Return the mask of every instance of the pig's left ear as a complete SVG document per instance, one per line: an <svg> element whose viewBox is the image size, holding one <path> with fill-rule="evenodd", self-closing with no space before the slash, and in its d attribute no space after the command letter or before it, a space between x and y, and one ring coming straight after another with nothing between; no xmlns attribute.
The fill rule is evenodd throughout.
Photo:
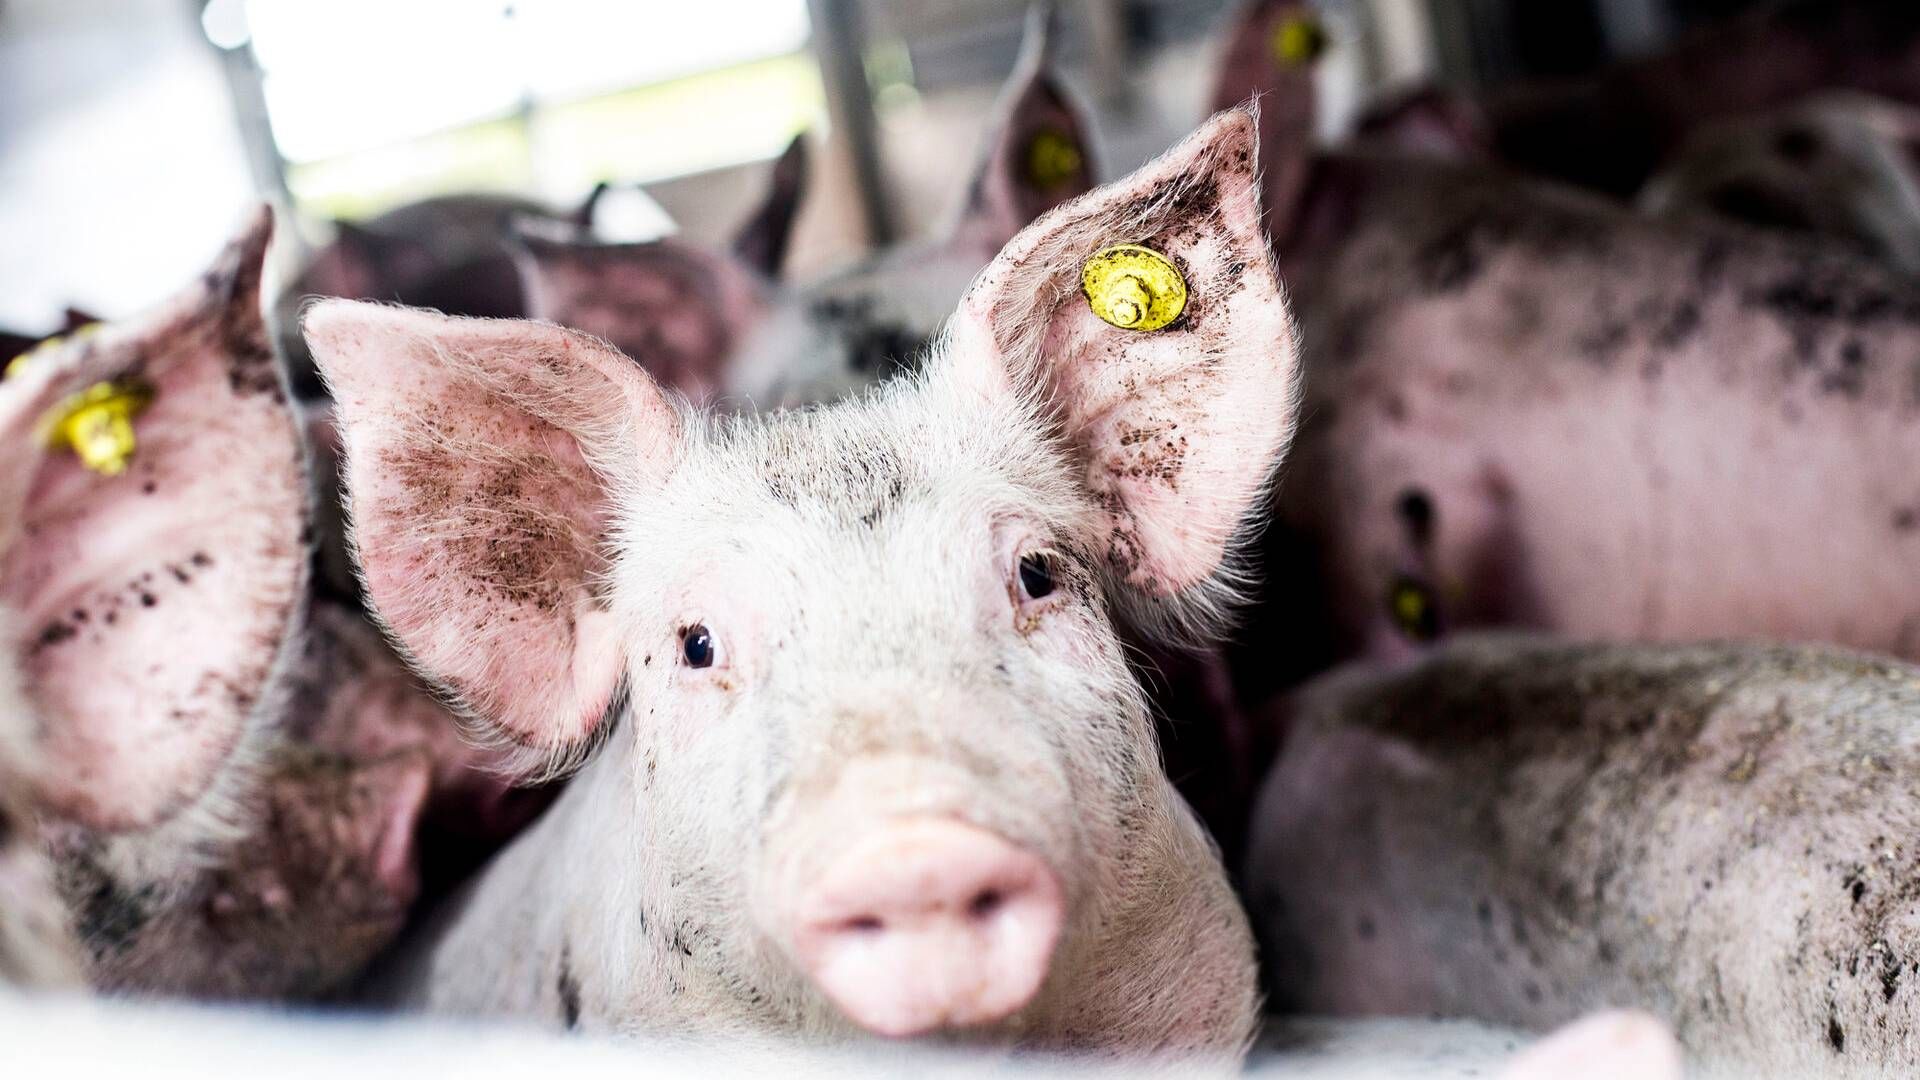
<svg viewBox="0 0 1920 1080"><path fill-rule="evenodd" d="M731 248L737 258L769 280L777 278L785 261L798 211L805 194L810 161L805 133L796 136L773 165L768 189L760 204L736 232Z"/></svg>
<svg viewBox="0 0 1920 1080"><path fill-rule="evenodd" d="M600 340L541 322L447 317L428 311L328 300L308 310L302 328L331 389L343 442L352 536L368 598L391 634L421 669L463 704L483 735L516 751L512 767L521 772L557 771L579 761L605 731L620 703L625 663L611 619L595 590L607 569L605 541L618 505L664 483L679 444L680 416L669 400L633 362Z"/></svg>
<svg viewBox="0 0 1920 1080"><path fill-rule="evenodd" d="M1220 114L1158 161L1050 215L1021 233L975 281L956 318L950 348L956 375L985 394L1038 395L1080 457L1086 484L1100 506L1099 540L1112 570L1157 613L1185 623L1218 610L1221 586L1233 583L1229 554L1264 501L1268 482L1294 431L1299 367L1292 321L1261 232L1255 116L1246 108Z"/></svg>
<svg viewBox="0 0 1920 1080"><path fill-rule="evenodd" d="M305 489L301 450L260 309L260 278L273 220L263 207L249 227L181 297L147 316L90 329L24 357L0 388L0 605L23 638L12 643L42 727L52 816L107 830L151 827L205 796L251 725L304 592Z"/></svg>
<svg viewBox="0 0 1920 1080"><path fill-rule="evenodd" d="M1082 116L1052 72L1054 33L1052 7L1042 4L1030 11L1020 56L989 122L984 150L969 187L963 211L948 243L987 259L1043 213L1089 191L1094 185L1094 163Z"/></svg>

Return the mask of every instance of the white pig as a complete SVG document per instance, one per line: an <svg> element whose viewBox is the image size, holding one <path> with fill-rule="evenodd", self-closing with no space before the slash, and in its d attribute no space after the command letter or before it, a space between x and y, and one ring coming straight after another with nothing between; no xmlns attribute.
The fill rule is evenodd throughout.
<svg viewBox="0 0 1920 1080"><path fill-rule="evenodd" d="M417 665L532 774L583 767L551 811L491 864L388 976L390 992L408 1005L442 1012L527 1015L579 1029L916 1035L971 1029L987 1039L1124 1054L1242 1051L1255 1018L1254 960L1248 930L1214 849L1161 770L1145 697L1127 670L1116 622L1197 638L1217 628L1241 581L1239 553L1292 431L1298 367L1290 317L1261 236L1252 112L1221 114L1155 164L1049 214L1019 234L974 283L922 370L833 406L732 419L690 410L604 342L543 323L473 320L340 300L312 307L304 331L337 401L358 557L373 606Z"/></svg>

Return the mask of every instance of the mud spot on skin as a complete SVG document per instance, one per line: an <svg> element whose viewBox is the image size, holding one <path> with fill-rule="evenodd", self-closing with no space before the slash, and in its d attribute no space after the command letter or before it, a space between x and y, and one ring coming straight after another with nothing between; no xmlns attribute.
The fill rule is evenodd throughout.
<svg viewBox="0 0 1920 1080"><path fill-rule="evenodd" d="M566 1029L573 1030L577 1028L580 1015L580 988L576 978L571 970L569 950L563 945L559 960L559 969L556 981L556 989L561 1008L561 1018Z"/></svg>

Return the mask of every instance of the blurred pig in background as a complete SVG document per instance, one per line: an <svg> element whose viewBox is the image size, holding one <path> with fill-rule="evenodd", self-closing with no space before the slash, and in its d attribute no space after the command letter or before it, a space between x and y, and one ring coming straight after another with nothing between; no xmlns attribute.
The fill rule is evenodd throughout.
<svg viewBox="0 0 1920 1080"><path fill-rule="evenodd" d="M361 647L364 663L311 670L316 654L337 661L342 637L370 633L356 617L306 611L307 495L301 448L262 318L259 284L271 223L263 213L192 288L155 312L37 350L0 387L0 435L9 447L0 487L0 609L6 613L8 665L22 680L7 721L29 732L28 815L16 827L51 856L65 923L78 935L88 985L104 990L220 998L313 998L342 990L398 932L419 886L416 828L430 799L466 798L459 781L475 754L455 741L452 719L386 653ZM9 924L31 894L6 893Z"/></svg>

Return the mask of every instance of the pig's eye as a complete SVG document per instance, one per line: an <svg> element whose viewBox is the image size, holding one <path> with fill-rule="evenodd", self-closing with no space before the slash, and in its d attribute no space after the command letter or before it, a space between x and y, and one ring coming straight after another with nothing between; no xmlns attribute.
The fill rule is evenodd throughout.
<svg viewBox="0 0 1920 1080"><path fill-rule="evenodd" d="M1031 552L1021 557L1018 567L1018 575L1022 594L1025 598L1035 600L1043 599L1054 592L1056 587L1054 562L1052 556L1044 552Z"/></svg>
<svg viewBox="0 0 1920 1080"><path fill-rule="evenodd" d="M682 628L681 632L683 656L688 666L696 669L710 667L714 660L715 648L712 636L708 629L701 623Z"/></svg>

